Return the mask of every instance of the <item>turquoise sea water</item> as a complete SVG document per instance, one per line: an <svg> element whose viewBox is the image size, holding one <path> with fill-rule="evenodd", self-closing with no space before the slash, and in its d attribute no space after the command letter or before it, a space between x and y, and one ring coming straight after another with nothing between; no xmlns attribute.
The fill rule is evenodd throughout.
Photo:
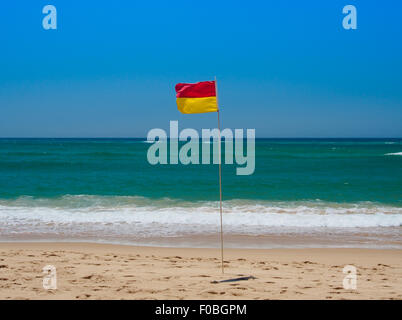
<svg viewBox="0 0 402 320"><path fill-rule="evenodd" d="M0 239L12 239L28 235L52 238L62 235L68 238L79 234L98 235L98 239L106 239L115 234L130 234L136 237L172 236L188 232L212 232L211 226L215 225L217 202L219 195L217 165L149 165L146 155L150 144L141 139L0 139ZM319 230L325 228L395 228L399 234L402 221L402 139L256 139L255 173L249 176L236 176L235 171L237 164L223 166L223 190L226 230L235 234L262 234L287 230Z"/></svg>
<svg viewBox="0 0 402 320"><path fill-rule="evenodd" d="M79 195L140 196L150 198L160 198L164 197L183 200L216 200L218 194L217 181L217 165L148 165L146 155L149 144L143 143L145 139L0 139L0 199L10 199L28 195L37 198L51 198L66 195ZM254 174L249 176L236 176L235 171L236 165L225 165L223 169L223 186L225 199L238 199L288 201L322 200L333 202L352 202L369 201L402 206L402 153L402 139L372 140L359 140L337 139L323 140L301 139L296 140L284 139L256 139L256 169Z"/></svg>

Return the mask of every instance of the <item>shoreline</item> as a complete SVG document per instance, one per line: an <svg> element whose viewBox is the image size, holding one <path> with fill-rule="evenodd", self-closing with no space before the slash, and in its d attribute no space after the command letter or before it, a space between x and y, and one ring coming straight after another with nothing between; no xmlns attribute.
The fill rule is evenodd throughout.
<svg viewBox="0 0 402 320"><path fill-rule="evenodd" d="M220 272L220 250L215 248L190 248L156 247L74 242L0 242L0 299L209 299L398 299L402 299L402 250L398 249L315 248L285 249L225 249L225 275ZM57 271L57 290L45 290L42 285L43 277L42 268L49 264L55 266ZM344 265L354 265L357 269L357 290L343 289ZM210 281L235 278L241 276L255 276L255 280L213 284Z"/></svg>
<svg viewBox="0 0 402 320"><path fill-rule="evenodd" d="M374 249L389 249L402 250L402 239L400 235L400 227L388 227L386 228L372 228L352 230L339 229L315 230L303 231L285 230L281 232L255 235L224 233L224 247L234 249L281 249L318 248L322 249L329 248ZM43 243L86 243L119 245L145 247L202 248L220 248L220 233L207 233L203 234L195 233L171 236L150 236L142 237L135 234L123 234L117 235L99 231L98 235L93 233L71 235L67 234L60 234L54 237L54 233L41 235L31 234L0 235L0 243L10 243L17 242L28 243L32 242Z"/></svg>

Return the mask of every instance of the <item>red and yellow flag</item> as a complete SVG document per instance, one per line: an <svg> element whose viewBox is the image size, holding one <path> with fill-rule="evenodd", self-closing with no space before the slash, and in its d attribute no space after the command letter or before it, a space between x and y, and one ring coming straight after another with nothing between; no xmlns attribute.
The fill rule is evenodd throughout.
<svg viewBox="0 0 402 320"><path fill-rule="evenodd" d="M177 102L177 104L179 111L185 114L199 113L214 112L218 111L217 101L216 94L216 85L215 81L203 81L205 82L191 83L180 83L175 86Z"/></svg>

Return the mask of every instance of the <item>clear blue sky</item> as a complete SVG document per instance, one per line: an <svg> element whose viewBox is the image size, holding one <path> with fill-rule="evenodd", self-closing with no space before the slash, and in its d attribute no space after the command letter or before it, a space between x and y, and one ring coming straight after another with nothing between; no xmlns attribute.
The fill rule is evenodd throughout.
<svg viewBox="0 0 402 320"><path fill-rule="evenodd" d="M0 2L0 137L144 137L151 128L159 127L167 129L170 120L179 120L179 127L207 128L216 126L216 114L182 115L176 109L174 83L210 80L217 75L223 127L238 128L255 128L258 137L402 137L402 2L393 0L377 1L309 1L124 1L58 1L15 1ZM42 7L47 4L54 4L58 11L58 29L46 31L42 27ZM357 7L358 30L342 29L342 7L350 3Z"/></svg>

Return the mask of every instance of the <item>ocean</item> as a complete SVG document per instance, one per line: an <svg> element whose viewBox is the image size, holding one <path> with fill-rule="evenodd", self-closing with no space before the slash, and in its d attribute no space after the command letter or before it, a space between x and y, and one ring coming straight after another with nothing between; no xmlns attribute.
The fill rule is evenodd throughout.
<svg viewBox="0 0 402 320"><path fill-rule="evenodd" d="M217 165L152 165L147 162L147 151L150 145L143 139L4 139L0 140L0 241L83 241L166 246L196 246L219 247L219 190ZM237 164L223 165L222 174L225 243L229 247L365 247L402 248L402 139L257 139L255 145L255 173L248 176L236 176Z"/></svg>

